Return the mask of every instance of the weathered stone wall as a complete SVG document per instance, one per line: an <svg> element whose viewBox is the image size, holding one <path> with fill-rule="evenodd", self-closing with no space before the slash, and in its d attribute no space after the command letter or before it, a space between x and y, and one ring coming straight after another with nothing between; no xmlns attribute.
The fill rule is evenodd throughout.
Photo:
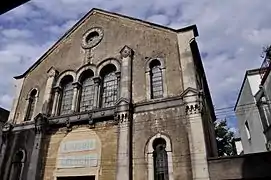
<svg viewBox="0 0 271 180"><path fill-rule="evenodd" d="M69 136L69 140L90 139L95 136L86 136L89 134L97 135L97 137L100 141L101 154L101 159L98 159L98 180L114 180L116 175L116 166L117 144L117 126L113 125L97 124L95 129L89 129L87 125L81 125L78 128L74 127L72 131L67 134L64 127L47 135L45 139L44 138L44 142L48 146L44 148L44 152L43 159L44 169L42 169L43 179L46 180L54 180L55 176L59 175L60 176L81 176L85 173L93 173L92 175L96 175L96 167L86 169L82 168L58 169L57 171L57 160L59 149L61 142L66 139L64 138ZM97 149L100 147L97 145ZM84 154L84 152L81 153ZM90 175L86 174L84 175Z"/></svg>
<svg viewBox="0 0 271 180"><path fill-rule="evenodd" d="M242 179L256 179L254 180L263 179L270 179L271 177L271 170L270 172L271 164L271 154L270 152L266 152L264 153L260 153L250 154L238 156L221 158L213 158L208 160L210 176L210 180L235 179L233 180Z"/></svg>
<svg viewBox="0 0 271 180"><path fill-rule="evenodd" d="M18 121L23 119L26 102L26 98L31 89L35 87L39 88L39 100L38 98L36 113L40 112L42 108L42 101L47 78L47 72L52 66L61 73L67 70L77 71L83 64L84 60L84 51L81 45L83 34L89 29L93 27L101 27L104 32L104 36L100 44L92 49L93 59L92 57L93 64L97 65L102 61L108 58L113 57L119 59L120 57L120 50L126 45L133 49L134 53L133 66L133 102L146 101L145 63L150 58L164 58L166 69L167 87L168 95L172 96L180 94L183 90L181 80L181 73L179 61L179 55L177 45L177 39L176 34L170 31L156 28L152 26L127 20L122 18L112 16L107 16L97 13L96 13L88 19L69 35L50 53L45 58L37 67L26 76L19 102L17 110L20 114L17 118Z"/></svg>
<svg viewBox="0 0 271 180"><path fill-rule="evenodd" d="M27 180L27 174L30 162L30 158L32 153L32 149L34 148L35 130L22 130L24 131L19 131L11 133L8 138L7 140L7 144L5 148L7 150L5 154L1 154L4 155L3 163L1 167L0 178L2 180L9 180L11 174L10 173L12 163L15 153L21 150L25 151L25 161L23 167L22 175L22 179L20 180Z"/></svg>
<svg viewBox="0 0 271 180"><path fill-rule="evenodd" d="M164 109L159 109L148 111L135 113L133 119L133 168L134 180L139 180L148 179L148 169L151 167L148 165L147 154L147 149L148 141L154 136L159 133L163 134L168 137L171 141L172 155L172 162L167 165L173 167L174 179L180 179L187 180L192 178L190 161L188 136L186 120L184 113L184 107L180 106Z"/></svg>

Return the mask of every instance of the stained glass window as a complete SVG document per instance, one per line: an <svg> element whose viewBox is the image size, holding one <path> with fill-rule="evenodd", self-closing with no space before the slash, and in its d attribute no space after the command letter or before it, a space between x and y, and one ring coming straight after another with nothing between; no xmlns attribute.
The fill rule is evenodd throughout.
<svg viewBox="0 0 271 180"><path fill-rule="evenodd" d="M62 94L60 106L60 115L69 114L72 106L73 92L73 86L72 84L73 80L71 76L66 76L68 77L64 77L62 82L61 84L62 90Z"/></svg>
<svg viewBox="0 0 271 180"><path fill-rule="evenodd" d="M81 92L80 105L80 112L88 111L93 109L94 101L95 92L94 91L94 82L92 78L93 77L91 73L87 73L89 74L84 74L84 75L81 82L82 84Z"/></svg>
<svg viewBox="0 0 271 180"><path fill-rule="evenodd" d="M36 98L37 90L35 89L31 91L28 101L28 107L27 109L25 121L30 121L32 118L34 111Z"/></svg>
<svg viewBox="0 0 271 180"><path fill-rule="evenodd" d="M117 77L115 73L116 70L115 66L111 65L109 65L109 66L105 68L105 72L102 77L102 95L101 106L103 107L107 107L114 106L115 103L117 99L118 93L118 82Z"/></svg>
<svg viewBox="0 0 271 180"><path fill-rule="evenodd" d="M158 60L154 60L150 65L151 73L150 71L151 79L151 95L152 99L159 98L163 97L163 85L162 74L161 65L159 61Z"/></svg>
<svg viewBox="0 0 271 180"><path fill-rule="evenodd" d="M166 143L164 139L160 138L158 139L156 139L153 144L154 152L153 151L154 167L154 180L167 180L169 179L168 174L168 158L166 150Z"/></svg>

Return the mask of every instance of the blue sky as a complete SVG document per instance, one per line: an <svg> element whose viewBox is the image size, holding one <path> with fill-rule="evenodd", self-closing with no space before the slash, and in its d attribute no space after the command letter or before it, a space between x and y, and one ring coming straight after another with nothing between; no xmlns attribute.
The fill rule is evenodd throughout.
<svg viewBox="0 0 271 180"><path fill-rule="evenodd" d="M256 68L260 67L262 60L261 56L262 47L271 43L271 25L270 21L271 13L271 4L263 0L232 0L226 1L198 0L129 0L33 0L5 14L0 16L0 106L10 110L13 97L13 77L22 73L39 57L66 31L78 20L93 7L101 8L107 10L124 14L174 28L181 28L193 24L197 24L200 36L198 37L199 47L203 57L203 61L209 84L215 108L229 107L234 105L246 69ZM229 120L230 126L235 126L234 118L232 118L233 110L225 115ZM224 118L225 116L218 113L217 118Z"/></svg>

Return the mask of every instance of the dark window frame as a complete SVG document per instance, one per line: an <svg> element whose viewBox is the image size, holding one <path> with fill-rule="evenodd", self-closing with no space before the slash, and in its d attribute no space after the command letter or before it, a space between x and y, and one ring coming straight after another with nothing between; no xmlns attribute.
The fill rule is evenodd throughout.
<svg viewBox="0 0 271 180"><path fill-rule="evenodd" d="M164 91L163 84L163 76L162 71L161 64L159 60L155 59L150 64L150 83L151 95L151 99L153 99L162 98L163 96Z"/></svg>
<svg viewBox="0 0 271 180"><path fill-rule="evenodd" d="M160 138L156 139L155 139L153 143L153 147L154 151L153 152L154 176L154 180L169 180L168 165L168 155L166 149L166 142L164 139Z"/></svg>
<svg viewBox="0 0 271 180"><path fill-rule="evenodd" d="M35 89L33 89L29 95L28 101L28 105L25 118L25 121L31 121L33 117L34 113L34 111L36 103L37 90Z"/></svg>
<svg viewBox="0 0 271 180"><path fill-rule="evenodd" d="M69 75L66 75L61 81L61 91L59 109L58 115L63 115L70 114L72 106L74 86L73 88L73 77Z"/></svg>
<svg viewBox="0 0 271 180"><path fill-rule="evenodd" d="M88 70L83 73L82 72L82 77L80 81L81 84L79 102L79 112L84 112L89 111L93 109L94 109L95 101L94 103L95 97L95 84L93 79L94 75L92 71L91 71Z"/></svg>
<svg viewBox="0 0 271 180"><path fill-rule="evenodd" d="M118 78L116 74L116 68L114 65L110 64L109 64L102 69L101 74L102 79L101 88L101 95L100 106L101 108L105 108L114 106L118 98L119 84Z"/></svg>

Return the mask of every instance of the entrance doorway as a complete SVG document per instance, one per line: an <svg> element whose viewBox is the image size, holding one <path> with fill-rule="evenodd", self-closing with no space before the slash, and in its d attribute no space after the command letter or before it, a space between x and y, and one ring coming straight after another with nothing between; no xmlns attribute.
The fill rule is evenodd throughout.
<svg viewBox="0 0 271 180"><path fill-rule="evenodd" d="M95 180L95 176L73 176L71 177L57 177L57 180Z"/></svg>

